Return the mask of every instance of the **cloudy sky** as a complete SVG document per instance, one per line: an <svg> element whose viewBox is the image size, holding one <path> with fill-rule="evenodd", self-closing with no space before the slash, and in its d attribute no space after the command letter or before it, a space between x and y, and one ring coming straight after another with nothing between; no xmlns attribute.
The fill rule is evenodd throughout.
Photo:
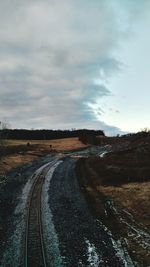
<svg viewBox="0 0 150 267"><path fill-rule="evenodd" d="M150 121L149 115L150 107L149 103L150 95L150 77L149 73L150 67L150 0L45 0L6 0L0 2L0 120L9 122L13 128L46 128L50 129L89 128L103 129L108 134L115 134L124 131L137 131L145 127L149 127Z"/></svg>

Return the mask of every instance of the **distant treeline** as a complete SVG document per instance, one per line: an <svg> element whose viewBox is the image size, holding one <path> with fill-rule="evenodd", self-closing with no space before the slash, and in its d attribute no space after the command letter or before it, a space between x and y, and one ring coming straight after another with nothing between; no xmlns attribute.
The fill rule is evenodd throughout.
<svg viewBox="0 0 150 267"><path fill-rule="evenodd" d="M110 137L108 137L104 135L100 135L84 134L79 137L79 140L85 144L98 145L102 145L118 143L118 144L126 141L130 141L133 142L138 140L142 140L146 141L150 140L150 132L149 130L147 131L143 131L135 133L131 133L120 136L119 135Z"/></svg>
<svg viewBox="0 0 150 267"><path fill-rule="evenodd" d="M145 130L135 133L131 133L124 135L120 136L123 138L125 138L133 140L145 138L150 137L150 131L148 130L143 131Z"/></svg>
<svg viewBox="0 0 150 267"><path fill-rule="evenodd" d="M75 130L77 129L71 130L35 130L17 129L2 129L4 130L0 130L0 134L1 138L5 139L9 139L28 140L49 140L58 139L75 137L79 137L87 135L96 136L100 135L104 136L104 132L101 130L89 130L85 129Z"/></svg>

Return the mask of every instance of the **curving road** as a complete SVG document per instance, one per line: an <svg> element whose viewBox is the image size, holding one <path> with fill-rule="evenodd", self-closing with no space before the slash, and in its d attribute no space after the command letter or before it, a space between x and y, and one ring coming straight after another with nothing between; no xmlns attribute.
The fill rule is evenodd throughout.
<svg viewBox="0 0 150 267"><path fill-rule="evenodd" d="M110 236L103 225L99 221L94 219L89 210L86 202L83 195L80 190L75 172L75 168L76 158L66 157L60 165L56 168L51 180L48 194L49 196L49 206L52 214L52 218L56 233L59 244L59 250L61 258L61 264L57 265L53 264L48 266L65 266L69 267L92 266L98 267L99 266L110 266L114 267L125 266L124 264L118 256L112 244L112 241Z"/></svg>
<svg viewBox="0 0 150 267"><path fill-rule="evenodd" d="M96 267L129 267L134 266L130 260L128 263L116 248L111 234L103 224L92 216L85 199L80 189L76 175L75 168L77 159L75 156L89 155L94 154L98 155L104 151L87 149L83 151L61 155L56 154L47 158L43 164L34 174L32 168L29 168L32 175L26 184L22 192L16 211L14 224L15 228L10 239L10 243L4 254L3 261L0 266L6 266L19 267L24 266L24 257L29 258L26 262L26 266L31 267L35 266L62 267L87 267L91 266ZM41 209L41 222L42 240L45 251L45 264L39 259L40 255L40 247L38 238L39 234L39 229L38 215ZM31 228L28 236L26 230ZM35 177L37 182L35 187L34 185ZM31 209L29 213L29 205Z"/></svg>

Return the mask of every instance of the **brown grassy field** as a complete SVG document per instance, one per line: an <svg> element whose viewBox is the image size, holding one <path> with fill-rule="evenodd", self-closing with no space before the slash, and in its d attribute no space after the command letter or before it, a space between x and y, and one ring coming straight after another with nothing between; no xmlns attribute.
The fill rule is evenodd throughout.
<svg viewBox="0 0 150 267"><path fill-rule="evenodd" d="M7 141L4 147L1 147L0 151L1 155L0 162L0 172L6 172L19 165L27 163L32 161L39 157L50 153L57 152L63 152L70 151L83 148L87 146L83 144L77 139L79 138L64 138L66 139L48 140L7 140ZM30 143L29 147L26 143Z"/></svg>
<svg viewBox="0 0 150 267"><path fill-rule="evenodd" d="M85 145L79 141L77 137L73 138L68 138L53 140L7 140L7 144L10 146L26 145L28 141L31 145L37 145L41 149L49 150L51 148L48 146L52 145L52 149L59 151L68 151L83 148L87 146Z"/></svg>

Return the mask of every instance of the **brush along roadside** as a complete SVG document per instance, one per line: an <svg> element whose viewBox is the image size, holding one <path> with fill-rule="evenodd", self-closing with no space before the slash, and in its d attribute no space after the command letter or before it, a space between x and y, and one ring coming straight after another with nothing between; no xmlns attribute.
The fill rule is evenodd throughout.
<svg viewBox="0 0 150 267"><path fill-rule="evenodd" d="M148 266L150 261L150 223L149 204L150 196L149 198L150 186L150 169L148 165L149 162L148 157L149 152L141 157L135 150L126 150L126 151L111 153L103 158L83 158L78 160L76 168L79 183L81 190L84 194L90 209L94 217L104 224L106 227L112 234L115 241L123 247L125 252L127 250L131 258L141 266Z"/></svg>

